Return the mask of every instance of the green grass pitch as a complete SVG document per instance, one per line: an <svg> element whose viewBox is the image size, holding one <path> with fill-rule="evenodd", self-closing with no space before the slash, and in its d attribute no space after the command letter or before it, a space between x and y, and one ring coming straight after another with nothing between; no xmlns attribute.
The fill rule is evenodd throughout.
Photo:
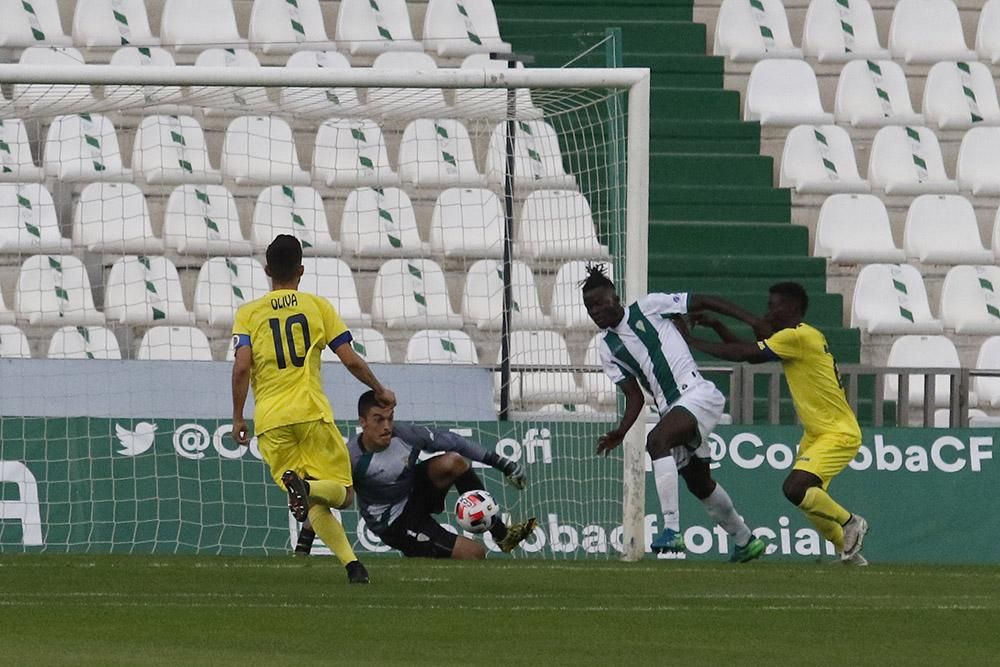
<svg viewBox="0 0 1000 667"><path fill-rule="evenodd" d="M753 563L741 566L648 560L642 563L505 560L466 563L370 558L371 586L350 586L335 559L120 556L0 555L0 665L214 665L414 664L787 665L986 665L1000 662L1000 567L875 566L853 570L836 564Z"/></svg>

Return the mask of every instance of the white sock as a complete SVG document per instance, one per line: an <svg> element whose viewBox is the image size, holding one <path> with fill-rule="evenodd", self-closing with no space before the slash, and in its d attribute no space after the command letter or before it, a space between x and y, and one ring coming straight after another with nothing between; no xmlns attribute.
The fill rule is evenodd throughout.
<svg viewBox="0 0 1000 667"><path fill-rule="evenodd" d="M678 474L675 459L671 456L666 456L652 461L655 484L665 527L679 532L680 528L679 521L679 513Z"/></svg>
<svg viewBox="0 0 1000 667"><path fill-rule="evenodd" d="M729 495L721 485L717 483L714 492L701 501L710 517L732 537L736 545L741 547L746 545L752 538L751 531L736 510Z"/></svg>

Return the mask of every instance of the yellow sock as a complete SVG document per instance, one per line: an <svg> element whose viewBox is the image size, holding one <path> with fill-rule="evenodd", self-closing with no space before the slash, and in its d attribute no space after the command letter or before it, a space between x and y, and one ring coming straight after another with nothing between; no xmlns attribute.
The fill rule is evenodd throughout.
<svg viewBox="0 0 1000 667"><path fill-rule="evenodd" d="M843 529L841 525L837 523L804 511L806 517L823 537L833 543L838 553L843 552Z"/></svg>
<svg viewBox="0 0 1000 667"><path fill-rule="evenodd" d="M822 535L833 543L839 552L843 546L843 526L850 518L851 514L834 500L825 490L817 486L808 489L799 507Z"/></svg>
<svg viewBox="0 0 1000 667"><path fill-rule="evenodd" d="M325 505L315 504L309 507L308 517L315 532L335 554L343 565L358 560L347 538L344 528Z"/></svg>
<svg viewBox="0 0 1000 667"><path fill-rule="evenodd" d="M309 480L310 489L309 492L309 498L310 502L317 502L331 507L338 508L342 506L347 496L347 488L340 483L328 480Z"/></svg>

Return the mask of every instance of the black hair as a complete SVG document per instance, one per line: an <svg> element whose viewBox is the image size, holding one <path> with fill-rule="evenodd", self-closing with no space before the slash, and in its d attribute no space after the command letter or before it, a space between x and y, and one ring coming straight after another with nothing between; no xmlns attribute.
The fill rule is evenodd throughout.
<svg viewBox="0 0 1000 667"><path fill-rule="evenodd" d="M809 299L805 288L800 284L796 282L783 282L772 285L769 289L769 293L778 295L793 302L799 309L800 313L804 316L807 311L809 303Z"/></svg>
<svg viewBox="0 0 1000 667"><path fill-rule="evenodd" d="M587 277L581 284L581 288L584 293L594 289L603 288L609 288L615 291L615 284L607 277L604 264L590 264L586 265Z"/></svg>
<svg viewBox="0 0 1000 667"><path fill-rule="evenodd" d="M366 418L370 409L378 405L378 401L376 399L374 390L369 390L360 395L358 402L358 416L361 417Z"/></svg>
<svg viewBox="0 0 1000 667"><path fill-rule="evenodd" d="M298 269L302 264L302 247L298 239L293 236L285 234L278 234L266 249L266 260L271 278L280 282L286 282L294 279Z"/></svg>

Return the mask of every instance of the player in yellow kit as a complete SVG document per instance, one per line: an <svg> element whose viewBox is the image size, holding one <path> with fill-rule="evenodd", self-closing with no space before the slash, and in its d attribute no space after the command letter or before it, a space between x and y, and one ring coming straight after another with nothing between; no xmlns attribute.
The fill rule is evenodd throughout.
<svg viewBox="0 0 1000 667"><path fill-rule="evenodd" d="M253 387L255 403L254 424L261 453L276 483L288 492L290 510L298 521L309 520L313 529L334 552L346 569L350 583L369 583L368 572L355 555L342 526L329 510L346 508L353 502L351 467L345 441L333 421L333 413L321 383L321 355L324 347L333 350L352 374L375 392L376 400L387 408L395 406L395 394L380 384L364 360L353 351L351 334L327 299L297 290L303 272L301 243L291 235L278 235L267 248L265 270L272 283L272 291L263 297L243 305L236 314L233 329L234 363L232 375L233 413L233 437L241 444L248 444L250 435L243 413L249 387Z"/></svg>
<svg viewBox="0 0 1000 667"><path fill-rule="evenodd" d="M770 289L767 313L760 319L736 305L715 297L707 297L701 302L704 308L742 320L751 326L759 340L755 342L742 341L718 320L696 315L691 322L711 326L723 342L710 342L686 336L691 347L726 360L756 363L781 361L796 411L804 430L793 469L784 482L783 491L787 499L800 508L821 534L835 545L844 562L857 565L868 564L860 552L869 526L864 518L845 509L830 496L827 489L832 479L843 470L856 455L861 443L861 431L855 415L848 404L835 361L821 332L803 321L808 307L808 296L801 284L789 282L773 285Z"/></svg>

